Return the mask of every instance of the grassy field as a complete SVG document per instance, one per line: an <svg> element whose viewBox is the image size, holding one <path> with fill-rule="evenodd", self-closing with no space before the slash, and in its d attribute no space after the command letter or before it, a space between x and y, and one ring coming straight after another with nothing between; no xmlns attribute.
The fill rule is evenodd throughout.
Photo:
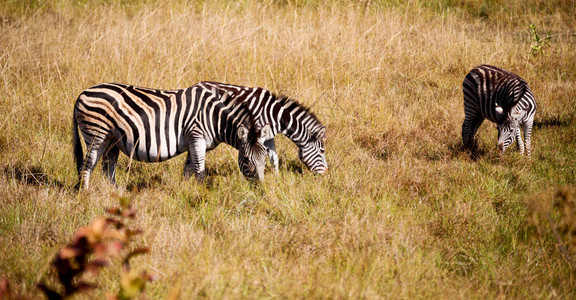
<svg viewBox="0 0 576 300"><path fill-rule="evenodd" d="M560 0L314 1L98 1L30 0L0 2L0 277L7 277L14 292L34 297L41 295L34 285L41 280L55 285L49 265L57 250L66 245L77 228L85 225L115 204L114 192L131 196L138 212L136 224L144 230L136 243L150 247L150 254L135 258L137 268L156 272L162 279L147 286L145 293L151 299L163 299L172 293L184 298L576 298L575 234L576 172L576 2ZM323 177L311 174L298 159L296 147L285 137L276 137L281 164L277 177L269 170L261 185L253 186L244 180L236 165L236 150L223 144L207 156L208 177L204 184L182 179L183 156L158 164L130 163L126 155L120 158L117 188L107 184L98 167L92 178L90 190L80 194L74 189L77 179L71 144L72 109L77 95L84 89L101 82L119 82L164 89L188 87L204 79L260 87L290 96L310 107L327 127L326 153L330 169ZM509 69L527 79L539 103L532 140L533 158L521 157L513 146L501 158L496 152L496 125L486 122L478 133L480 153L475 160L461 150L460 132L463 119L462 80L471 68L484 62ZM118 267L111 266L94 279L101 287L89 295L96 298L118 290ZM542 41L539 45L529 28L533 23Z"/></svg>

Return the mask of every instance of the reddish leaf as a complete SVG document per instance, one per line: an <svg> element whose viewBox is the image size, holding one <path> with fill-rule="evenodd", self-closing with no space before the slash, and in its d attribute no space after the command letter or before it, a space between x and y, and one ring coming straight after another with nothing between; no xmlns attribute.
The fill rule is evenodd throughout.
<svg viewBox="0 0 576 300"><path fill-rule="evenodd" d="M113 218L107 218L107 220L108 224L113 226L117 229L123 228L125 227L124 223Z"/></svg>
<svg viewBox="0 0 576 300"><path fill-rule="evenodd" d="M0 277L0 299L12 299L10 292L8 280L6 278L2 277L1 279Z"/></svg>
<svg viewBox="0 0 576 300"><path fill-rule="evenodd" d="M150 282L156 281L161 279L161 276L156 273L152 272L145 271L142 273L142 277L146 280Z"/></svg>
<svg viewBox="0 0 576 300"><path fill-rule="evenodd" d="M87 272L88 272L93 276L97 276L100 269L105 266L108 265L108 262L102 259L96 259L92 261L87 263L86 263L85 267Z"/></svg>
<svg viewBox="0 0 576 300"><path fill-rule="evenodd" d="M104 217L98 217L92 222L91 226L93 230L97 231L97 233L99 233L103 232L106 228L108 224L108 219Z"/></svg>
<svg viewBox="0 0 576 300"><path fill-rule="evenodd" d="M114 215L120 216L121 214L121 208L117 207L110 207L112 208L107 208L106 211L107 212Z"/></svg>
<svg viewBox="0 0 576 300"><path fill-rule="evenodd" d="M82 251L82 250L76 247L67 247L62 249L61 249L58 254L58 257L63 260L67 260L71 258L77 257L77 256L81 255Z"/></svg>
<svg viewBox="0 0 576 300"><path fill-rule="evenodd" d="M127 258L130 258L134 256L145 254L149 253L149 248L145 247L141 247L143 248L138 248L133 250L128 254Z"/></svg>
<svg viewBox="0 0 576 300"><path fill-rule="evenodd" d="M128 207L122 211L122 216L125 217L134 218L136 214L136 210L130 206Z"/></svg>
<svg viewBox="0 0 576 300"><path fill-rule="evenodd" d="M129 260L136 256L149 253L149 248L137 248L129 253L125 258L123 264L125 266L129 266L130 264Z"/></svg>
<svg viewBox="0 0 576 300"><path fill-rule="evenodd" d="M76 286L77 287L77 291L85 292L96 288L98 287L97 285L83 281L79 281Z"/></svg>
<svg viewBox="0 0 576 300"><path fill-rule="evenodd" d="M141 234L144 232L140 229L127 229L126 232L129 237L131 237L135 235Z"/></svg>
<svg viewBox="0 0 576 300"><path fill-rule="evenodd" d="M106 300L118 300L121 299L117 297L119 296L109 293L107 294L106 295Z"/></svg>
<svg viewBox="0 0 576 300"><path fill-rule="evenodd" d="M127 234L126 235L126 230L123 228L116 230L107 230L103 236L104 239L108 239L120 241L125 243L129 241L129 238Z"/></svg>
<svg viewBox="0 0 576 300"><path fill-rule="evenodd" d="M87 239L88 235L92 234L91 233L91 230L87 227L82 227L78 229L74 235L72 240L72 244L76 244L82 239Z"/></svg>

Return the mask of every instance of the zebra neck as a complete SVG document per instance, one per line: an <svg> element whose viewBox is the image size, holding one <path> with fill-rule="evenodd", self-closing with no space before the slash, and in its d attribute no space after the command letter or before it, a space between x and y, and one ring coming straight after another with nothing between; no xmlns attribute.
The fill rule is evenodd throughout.
<svg viewBox="0 0 576 300"><path fill-rule="evenodd" d="M215 139L218 143L223 142L230 145L238 150L241 144L238 138L238 127L246 122L248 115L244 114L236 115L232 115L228 113L222 115L223 120L218 121L222 125L218 127Z"/></svg>
<svg viewBox="0 0 576 300"><path fill-rule="evenodd" d="M277 123L278 129L273 132L280 132L287 137L298 146L302 146L305 142L309 134L308 132L317 121L315 117L305 110L300 107L298 107L290 111L286 110L282 113Z"/></svg>

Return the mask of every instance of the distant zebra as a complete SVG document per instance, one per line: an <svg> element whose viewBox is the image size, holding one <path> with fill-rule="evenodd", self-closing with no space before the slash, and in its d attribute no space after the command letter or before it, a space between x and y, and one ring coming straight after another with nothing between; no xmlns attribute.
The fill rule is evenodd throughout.
<svg viewBox="0 0 576 300"><path fill-rule="evenodd" d="M231 93L240 100L244 102L255 117L258 123L271 125L271 132L264 144L268 149L268 155L276 173L278 170L278 156L275 150L274 137L277 133L282 133L295 143L299 148L299 158L309 169L316 173L323 174L328 168L326 159L324 142L326 129L309 109L303 106L296 101L283 96L278 96L265 89L257 87L246 87L229 84L205 81L197 84L197 86L202 86L208 89L215 88L222 92L227 92Z"/></svg>
<svg viewBox="0 0 576 300"><path fill-rule="evenodd" d="M186 178L192 171L200 181L205 177L205 153L223 142L228 144L239 150L238 162L241 171L246 178L262 179L265 165L266 149L263 144L265 137L269 135L270 125L265 125L257 130L254 119L247 107L229 93L221 93L198 86L175 90L157 90L116 83L107 83L94 86L83 91L76 100L73 117L74 151L81 188L88 188L90 175L100 157L103 156L103 171L111 182L115 183L115 172L118 156L120 151L134 159L145 162L160 162L176 156L184 152L188 152L184 172ZM83 136L87 150L84 158L78 132Z"/></svg>
<svg viewBox="0 0 576 300"><path fill-rule="evenodd" d="M483 65L473 68L463 81L463 87L465 119L462 126L462 139L465 148L470 149L475 145L474 137L485 118L497 124L498 134L498 148L502 153L515 139L521 154L526 150L526 155L531 156L531 132L537 105L531 90L523 79L514 73L489 65ZM521 140L520 126L524 133L525 143Z"/></svg>

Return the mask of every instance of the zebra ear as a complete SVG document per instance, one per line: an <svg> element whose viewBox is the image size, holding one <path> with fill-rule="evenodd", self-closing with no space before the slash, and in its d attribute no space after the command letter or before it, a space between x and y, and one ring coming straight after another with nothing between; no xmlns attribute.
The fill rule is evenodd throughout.
<svg viewBox="0 0 576 300"><path fill-rule="evenodd" d="M270 135L271 131L271 128L269 124L265 124L260 130L259 137L259 139L267 138L266 137Z"/></svg>
<svg viewBox="0 0 576 300"><path fill-rule="evenodd" d="M498 115L499 115L503 114L504 110L503 112L503 108L496 103L495 106L496 104L495 110Z"/></svg>
<svg viewBox="0 0 576 300"><path fill-rule="evenodd" d="M243 124L239 126L237 130L238 137L242 142L246 143L248 139L248 135L249 131Z"/></svg>

